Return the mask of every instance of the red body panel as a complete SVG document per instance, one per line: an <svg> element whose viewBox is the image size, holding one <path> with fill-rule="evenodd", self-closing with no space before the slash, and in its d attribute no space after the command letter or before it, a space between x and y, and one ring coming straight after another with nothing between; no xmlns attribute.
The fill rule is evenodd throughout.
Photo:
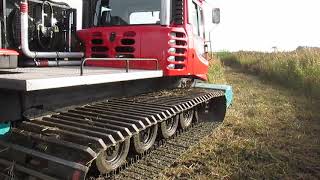
<svg viewBox="0 0 320 180"><path fill-rule="evenodd" d="M154 58L159 60L159 68L163 70L165 76L194 76L201 79L207 80L208 62L199 52L195 43L192 27L188 22L185 22L185 24L178 27L173 26L147 25L116 26L108 27L95 27L78 31L78 36L85 47L85 53L86 57L106 58L117 58L121 57L126 58ZM121 68L125 67L125 62L121 61L92 61L87 61L87 65L96 66ZM133 62L130 62L130 68L139 69L156 69L156 63L151 61L150 62L142 61L137 61ZM187 7L188 5L186 0L184 18L187 21L188 17ZM176 48L176 52L169 52L169 48ZM175 43L170 43L170 40L175 41Z"/></svg>

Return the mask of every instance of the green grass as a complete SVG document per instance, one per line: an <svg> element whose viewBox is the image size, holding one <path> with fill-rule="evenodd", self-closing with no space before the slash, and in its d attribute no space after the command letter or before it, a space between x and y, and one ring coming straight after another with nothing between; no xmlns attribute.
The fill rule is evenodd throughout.
<svg viewBox="0 0 320 180"><path fill-rule="evenodd" d="M286 88L271 81L259 78L234 69L226 68L224 77L221 76L219 67L223 72L223 67L217 61L216 64L211 64L210 71L212 73L219 72L215 75L211 74L210 77L221 77L218 81L225 81L232 85L234 90L235 95L234 104L228 111L226 119L220 127L212 132L210 136L202 140L200 144L192 148L187 152L182 155L175 165L165 170L160 179L197 179L201 180L210 179L320 179L320 126L319 101L312 101L305 96L299 95L296 91L291 88Z"/></svg>
<svg viewBox="0 0 320 180"><path fill-rule="evenodd" d="M320 98L320 52L316 50L304 49L296 51L290 52L271 53L249 52L238 52L234 53L222 52L217 54L222 59L223 64L235 67L240 68L245 72L253 73L267 79L280 83L285 86L299 90L308 96Z"/></svg>
<svg viewBox="0 0 320 180"><path fill-rule="evenodd" d="M224 69L222 64L219 58L215 55L214 54L214 58L210 60L209 68L208 73L208 81L211 83L222 84L226 83L226 81L224 77Z"/></svg>

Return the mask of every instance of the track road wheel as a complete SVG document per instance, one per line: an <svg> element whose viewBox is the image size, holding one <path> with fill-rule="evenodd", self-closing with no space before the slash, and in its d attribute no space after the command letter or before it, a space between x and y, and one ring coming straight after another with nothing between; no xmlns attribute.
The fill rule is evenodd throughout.
<svg viewBox="0 0 320 180"><path fill-rule="evenodd" d="M142 154L143 153L152 147L156 139L158 130L158 125L154 125L142 131L138 134L134 136L133 137L133 147L134 151L138 154Z"/></svg>
<svg viewBox="0 0 320 180"><path fill-rule="evenodd" d="M174 135L178 127L179 123L179 116L174 116L176 117L173 117L165 121L164 121L160 124L161 132L161 136L166 139Z"/></svg>
<svg viewBox="0 0 320 180"><path fill-rule="evenodd" d="M115 170L122 165L125 161L129 151L130 147L130 139L128 139L123 142L120 143L115 146L110 147L99 155L96 160L96 165L101 174L105 174L114 170Z"/></svg>
<svg viewBox="0 0 320 180"><path fill-rule="evenodd" d="M180 127L183 129L185 129L191 126L194 116L195 112L195 109L190 109L188 110L187 110L181 113L180 116Z"/></svg>

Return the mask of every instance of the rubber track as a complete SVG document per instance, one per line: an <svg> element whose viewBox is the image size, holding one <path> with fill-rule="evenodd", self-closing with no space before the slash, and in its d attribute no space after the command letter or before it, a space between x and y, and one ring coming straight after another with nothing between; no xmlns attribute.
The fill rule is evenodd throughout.
<svg viewBox="0 0 320 180"><path fill-rule="evenodd" d="M180 113L212 99L224 95L223 91L219 91L199 89L179 89L175 90L147 94L135 97L108 100L78 107L48 116L20 123L17 127L13 128L10 133L0 139L0 176L20 176L26 174L30 174L40 179L52 180L57 179L71 179L76 177L83 180L89 169L90 165L98 155L109 147L125 140L145 129L153 125L166 120Z"/></svg>
<svg viewBox="0 0 320 180"><path fill-rule="evenodd" d="M185 132L177 132L175 138L165 141L158 142L150 152L133 163L127 167L123 167L121 171L116 172L109 174L105 177L101 177L95 180L122 179L134 180L137 179L157 179L159 175L163 172L163 170L173 165L178 158L185 152L192 147L198 144L201 140L209 135L219 126L220 122L202 122L197 124L193 127L189 129Z"/></svg>

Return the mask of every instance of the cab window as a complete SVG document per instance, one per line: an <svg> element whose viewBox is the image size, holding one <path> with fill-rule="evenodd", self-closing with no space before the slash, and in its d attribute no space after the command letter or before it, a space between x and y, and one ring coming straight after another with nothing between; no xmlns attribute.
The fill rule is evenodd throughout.
<svg viewBox="0 0 320 180"><path fill-rule="evenodd" d="M189 21L192 25L195 36L196 35L200 37L204 38L204 27L203 12L202 8L199 6L193 1L192 0L192 4L190 10L190 21Z"/></svg>

